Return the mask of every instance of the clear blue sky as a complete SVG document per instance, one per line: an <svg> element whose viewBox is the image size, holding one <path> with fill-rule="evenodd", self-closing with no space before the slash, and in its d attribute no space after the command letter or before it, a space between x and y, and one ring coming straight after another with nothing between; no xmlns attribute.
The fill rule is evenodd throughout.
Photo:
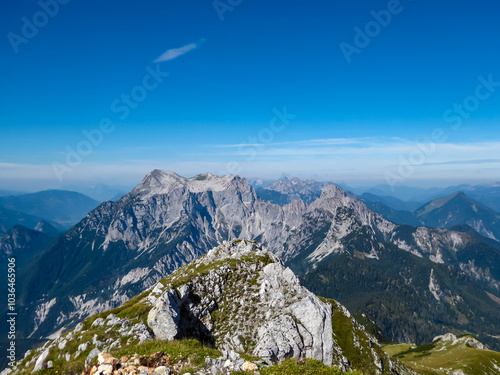
<svg viewBox="0 0 500 375"><path fill-rule="evenodd" d="M500 5L491 1L441 1L419 0L363 1L217 0L193 0L95 1L65 0L54 9L54 0L31 1L5 0L0 6L1 43L0 138L0 188L36 189L99 181L109 184L133 184L153 168L170 169L187 176L206 171L217 173L236 172L244 176L278 177L284 174L343 181L354 185L384 183L445 185L460 182L483 182L500 180L500 82ZM111 131L96 139L90 150L82 132L96 130L103 119L112 120ZM150 71L169 73L168 77L147 78ZM79 149L79 159L67 159L66 152ZM286 108L285 124L276 116ZM124 99L130 93L143 101ZM371 34L362 39L357 30ZM345 48L357 51L346 56ZM459 112L457 104L469 109Z"/></svg>

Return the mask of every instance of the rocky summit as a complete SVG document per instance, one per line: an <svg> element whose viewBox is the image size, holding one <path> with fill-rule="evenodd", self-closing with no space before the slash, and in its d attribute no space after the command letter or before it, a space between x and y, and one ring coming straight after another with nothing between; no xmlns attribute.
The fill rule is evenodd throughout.
<svg viewBox="0 0 500 375"><path fill-rule="evenodd" d="M357 370L365 374L412 374L401 362L391 360L381 349L377 340L354 319L346 308L336 301L318 297L302 286L295 274L274 255L255 242L237 240L230 242L226 241L203 256L169 275L144 292L116 309L90 317L56 339L48 342L42 347L27 353L24 359L17 363L14 373L31 373L44 368L62 373L111 374L172 374L191 372L198 374L218 374L265 369L292 357L298 363L315 360L343 371ZM199 345L191 356L186 355L190 350L186 345ZM175 345L184 345L183 355L177 354Z"/></svg>

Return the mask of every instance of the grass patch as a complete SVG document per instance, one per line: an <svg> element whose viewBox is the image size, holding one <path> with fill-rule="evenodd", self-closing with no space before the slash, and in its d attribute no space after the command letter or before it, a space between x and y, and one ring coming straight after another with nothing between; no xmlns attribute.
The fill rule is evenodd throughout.
<svg viewBox="0 0 500 375"><path fill-rule="evenodd" d="M288 359L279 364L263 368L259 370L261 375L339 375L344 374L357 375L357 372L344 373L340 370L336 368L326 366L320 361L309 359L305 359L305 362L300 364L296 364L294 359ZM246 375L250 373L243 371L232 372L235 375Z"/></svg>
<svg viewBox="0 0 500 375"><path fill-rule="evenodd" d="M465 373L474 375L491 374L498 374L497 363L500 363L500 353L489 350L483 350L468 347L466 344L451 345L438 341L436 342L416 347L406 344L387 345L383 348L393 358L398 359L408 367L420 374L445 375L451 373L456 370L461 370Z"/></svg>
<svg viewBox="0 0 500 375"><path fill-rule="evenodd" d="M195 371L204 366L206 357L217 358L222 355L219 351L203 344L197 340L193 339L186 339L184 340L165 341L161 340L148 341L142 344L112 351L111 354L117 358L121 358L123 356L132 356L137 354L141 357L149 356L157 352L163 352L170 357L171 364L178 361L190 359L190 370Z"/></svg>
<svg viewBox="0 0 500 375"><path fill-rule="evenodd" d="M411 347L405 351L399 353L394 355L394 358L398 358L410 353L419 355L420 354L431 351L436 347L436 342L435 342L415 347Z"/></svg>

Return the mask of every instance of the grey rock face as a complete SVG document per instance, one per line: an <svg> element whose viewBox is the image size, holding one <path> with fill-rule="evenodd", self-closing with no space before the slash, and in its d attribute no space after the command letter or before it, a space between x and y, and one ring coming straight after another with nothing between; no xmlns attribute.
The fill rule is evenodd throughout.
<svg viewBox="0 0 500 375"><path fill-rule="evenodd" d="M189 265L177 271L155 286L144 300L151 304L151 295L161 291L162 295L155 300L148 316L148 324L157 338L169 340L195 336L205 341L210 340L230 357L234 351L251 352L269 364L291 357L306 357L322 361L325 365L336 365L345 370L349 369L349 362L342 353L342 349L334 337L332 326L333 304L322 301L302 286L293 272L281 264L275 256L253 243L242 241L238 243L226 242ZM335 305L343 314L348 313L342 305ZM382 359L375 354L373 363L382 363ZM242 365L244 361L240 361L235 357L232 362Z"/></svg>
<svg viewBox="0 0 500 375"><path fill-rule="evenodd" d="M326 365L331 365L333 360L332 315L332 307L322 302L315 296L300 285L299 281L292 271L278 263L273 263L264 267L262 271L262 281L259 293L264 303L287 315L282 315L278 313L276 318L267 322L265 326L259 328L259 341L254 353L264 359L280 360L288 356L305 356L323 361Z"/></svg>
<svg viewBox="0 0 500 375"><path fill-rule="evenodd" d="M147 324L153 331L157 339L166 340L173 340L178 335L178 326L180 318L180 301L176 294L175 290L166 290L161 297L157 299L154 307L150 311L148 315Z"/></svg>
<svg viewBox="0 0 500 375"><path fill-rule="evenodd" d="M332 309L331 305L321 302L317 297L310 294L309 296L294 304L289 307L290 311L299 322L299 332L304 337L310 337L312 342L305 341L305 356L307 357L320 359L324 364L331 365L333 361L333 351L334 343L332 335Z"/></svg>
<svg viewBox="0 0 500 375"><path fill-rule="evenodd" d="M255 355L263 359L268 363L276 362L288 357L298 357L305 353L304 347L305 345L303 339L300 334L298 326L290 315L285 315L267 322L260 327L259 326L258 335L259 340L254 351ZM306 343L312 344L312 337L310 334Z"/></svg>

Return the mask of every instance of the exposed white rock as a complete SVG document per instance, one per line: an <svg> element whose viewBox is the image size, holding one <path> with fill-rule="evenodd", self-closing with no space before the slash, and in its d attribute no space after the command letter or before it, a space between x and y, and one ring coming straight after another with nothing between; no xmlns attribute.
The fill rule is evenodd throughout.
<svg viewBox="0 0 500 375"><path fill-rule="evenodd" d="M432 343L437 343L442 346L451 346L460 345L474 348L483 350L485 348L483 344L475 338L471 336L466 336L458 337L450 332L446 334L434 337ZM438 347L438 351L443 349Z"/></svg>
<svg viewBox="0 0 500 375"><path fill-rule="evenodd" d="M46 348L38 358L36 361L35 366L33 370L33 372L36 372L42 369L43 366L45 361L49 354L50 349L48 348Z"/></svg>
<svg viewBox="0 0 500 375"><path fill-rule="evenodd" d="M49 301L45 303L43 303L37 306L35 313L34 324L34 329L31 335L30 336L37 330L41 323L43 323L45 320L52 307L56 304L56 298L54 298Z"/></svg>
<svg viewBox="0 0 500 375"><path fill-rule="evenodd" d="M331 305L322 302L315 296L311 294L298 302L290 306L289 309L298 321L312 337L312 344L305 346L305 356L319 360L328 365L332 365L333 361L333 351L334 343L332 335L332 309Z"/></svg>
<svg viewBox="0 0 500 375"><path fill-rule="evenodd" d="M66 346L68 341L65 339L63 339L58 345L59 350L63 350Z"/></svg>
<svg viewBox="0 0 500 375"><path fill-rule="evenodd" d="M150 273L150 269L146 267L142 268L137 268L133 269L130 271L124 276L116 281L115 286L115 288L122 287L129 283L133 284L138 282L144 279Z"/></svg>
<svg viewBox="0 0 500 375"><path fill-rule="evenodd" d="M97 318L92 324L93 327L103 326L105 323L104 319L102 318Z"/></svg>
<svg viewBox="0 0 500 375"><path fill-rule="evenodd" d="M437 301L440 301L443 294L439 285L436 280L434 276L434 271L432 268L429 280L429 290L434 297Z"/></svg>

